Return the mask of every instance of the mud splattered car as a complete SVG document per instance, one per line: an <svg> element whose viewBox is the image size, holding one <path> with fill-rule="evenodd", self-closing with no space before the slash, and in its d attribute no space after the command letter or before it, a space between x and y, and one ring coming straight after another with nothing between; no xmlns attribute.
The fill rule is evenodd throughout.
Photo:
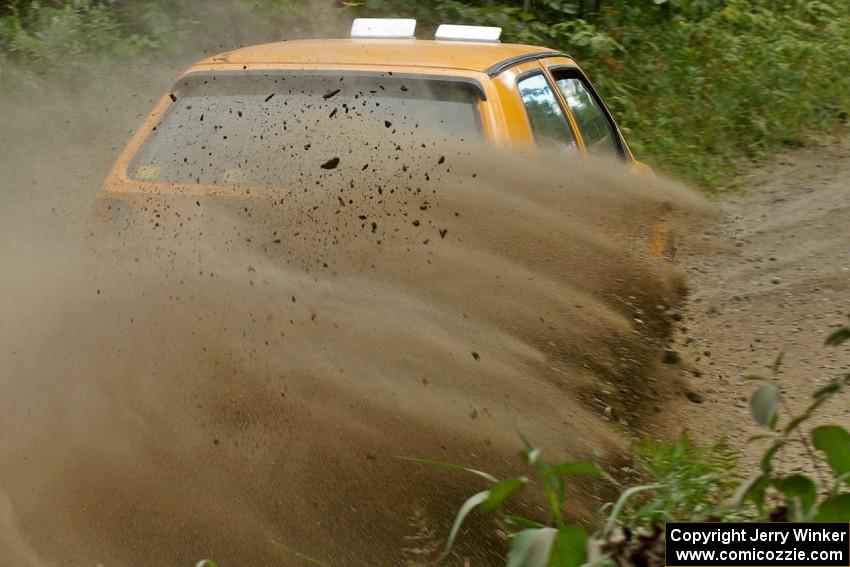
<svg viewBox="0 0 850 567"><path fill-rule="evenodd" d="M344 157L335 145L343 135L348 139L368 121L390 133L431 131L449 140L485 139L512 149L540 145L564 151L616 157L637 170L649 169L634 158L618 126L582 70L568 54L540 47L498 43L500 29L475 26L440 26L434 40L414 40L415 20L357 19L352 26L351 39L286 41L233 50L201 61L189 68L150 114L118 160L104 186L106 193L161 191L211 194L260 185L286 185L300 174L300 165L334 169Z"/></svg>
<svg viewBox="0 0 850 567"><path fill-rule="evenodd" d="M349 39L284 41L233 50L201 61L189 68L150 113L117 160L102 189L107 200L125 201L133 195L177 195L280 196L296 187L320 185L315 173L350 166L352 175L368 175L368 158L352 165L351 153L370 154L372 164L401 149L415 152L420 136L427 135L448 143L485 141L510 150L529 151L544 147L552 155L595 155L619 162L634 172L651 174L651 169L635 159L615 120L575 60L565 53L541 47L499 43L499 27L441 25L433 40L414 39L416 20L392 19L356 19ZM661 210L657 224L625 227L640 244L634 248L655 258L672 256L673 242ZM104 206L108 218L123 207Z"/></svg>

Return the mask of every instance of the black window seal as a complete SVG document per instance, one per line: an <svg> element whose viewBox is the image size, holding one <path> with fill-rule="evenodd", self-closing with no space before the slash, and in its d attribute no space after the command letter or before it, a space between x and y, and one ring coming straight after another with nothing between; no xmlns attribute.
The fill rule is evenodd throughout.
<svg viewBox="0 0 850 567"><path fill-rule="evenodd" d="M519 83L528 78L537 75L541 75L554 96L557 103L562 112L562 117L568 127L568 129L573 138L573 142L578 144L578 137L573 129L572 124L568 117L569 115L563 104L559 95L558 88L549 78L542 68L538 69L532 69L524 72L517 76L515 82L517 93L522 97L521 93L519 93ZM533 126L531 126L526 104L521 100L528 120L532 130L532 134L536 137Z"/></svg>
<svg viewBox="0 0 850 567"><path fill-rule="evenodd" d="M618 149L621 159L627 160L626 143L618 124L602 99L599 95L589 79L577 65L559 64L547 68L549 72L557 84L557 77L553 74L559 71L567 71L576 78L582 82L585 87L600 107L609 123L614 127ZM564 93L561 93L562 98Z"/></svg>
<svg viewBox="0 0 850 567"><path fill-rule="evenodd" d="M417 80L421 79L439 82L451 82L460 83L471 87L481 101L487 101L487 96L483 86L479 81L469 77L439 75L423 73L401 73L390 71L367 71L344 69L313 69L309 70L295 69L251 69L247 70L229 69L211 70L193 71L183 76L180 80L197 77L229 75L273 75L317 75L379 77L396 78Z"/></svg>
<svg viewBox="0 0 850 567"><path fill-rule="evenodd" d="M486 69L485 72L490 78L494 78L509 68L526 62L555 57L564 57L572 59L570 55L564 52L547 50L547 51L534 52L516 56L497 63Z"/></svg>

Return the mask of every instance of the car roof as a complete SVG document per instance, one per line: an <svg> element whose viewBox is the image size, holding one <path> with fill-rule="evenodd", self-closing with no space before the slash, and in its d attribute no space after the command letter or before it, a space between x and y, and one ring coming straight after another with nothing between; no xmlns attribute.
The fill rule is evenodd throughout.
<svg viewBox="0 0 850 567"><path fill-rule="evenodd" d="M560 54L554 50L536 46L500 43L403 39L322 39L318 40L297 40L276 42L242 48L222 53L199 62L197 66L213 66L217 64L263 65L286 64L334 64L344 66L363 65L397 67L425 67L455 69L492 73L513 60L521 61Z"/></svg>

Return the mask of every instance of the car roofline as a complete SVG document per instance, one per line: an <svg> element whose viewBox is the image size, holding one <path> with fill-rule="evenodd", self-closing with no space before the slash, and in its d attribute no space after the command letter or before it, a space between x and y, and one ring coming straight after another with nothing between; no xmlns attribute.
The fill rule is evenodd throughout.
<svg viewBox="0 0 850 567"><path fill-rule="evenodd" d="M494 77L513 65L542 58L563 56L572 59L568 54L543 46L506 43L484 43L464 41L413 39L409 40L330 38L280 41L242 47L214 55L196 62L193 67L233 64L256 66L286 64L327 65L342 64L390 67L398 66L448 68L485 74ZM442 46L432 53L428 50L420 57L411 56L410 47L414 45L429 50ZM395 48L403 48L403 54L396 61L393 55ZM486 44L489 57L479 48ZM467 48L471 49L469 58L463 55ZM355 50L365 50L361 59ZM340 59L335 56L338 52L347 53ZM448 58L447 53L455 54Z"/></svg>
<svg viewBox="0 0 850 567"><path fill-rule="evenodd" d="M493 78L500 74L509 68L522 63L546 58L559 57L563 57L573 59L572 56L564 52L549 50L523 54L503 60L491 66L484 71L489 77Z"/></svg>

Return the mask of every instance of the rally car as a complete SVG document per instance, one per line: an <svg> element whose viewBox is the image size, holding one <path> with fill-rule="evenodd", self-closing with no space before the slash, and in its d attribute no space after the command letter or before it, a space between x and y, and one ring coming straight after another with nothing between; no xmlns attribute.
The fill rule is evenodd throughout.
<svg viewBox="0 0 850 567"><path fill-rule="evenodd" d="M233 50L201 61L189 68L154 109L126 147L103 188L109 192L154 190L167 183L170 191L217 192L222 186L250 182L251 173L237 167L241 152L252 155L255 166L262 167L261 153L268 152L269 162L279 159L278 144L246 143L240 148L215 134L222 129L256 142L267 135L297 137L299 147L312 146L317 133L326 133L327 119L313 128L275 132L263 130L270 116L287 117L309 108L320 114L342 107L363 117L364 106L376 123L400 127L405 123L460 139L485 138L503 146L514 147L537 144L574 152L613 156L640 170L648 169L635 160L620 129L583 71L568 54L543 47L499 43L500 28L476 26L441 25L433 40L414 39L416 20L356 19L349 39L284 41ZM197 150L174 163L172 154L177 147ZM206 156L215 158L201 173L192 161Z"/></svg>
<svg viewBox="0 0 850 567"><path fill-rule="evenodd" d="M140 193L163 194L214 195L271 191L303 183L305 164L331 170L339 164L339 146L355 144L379 130L438 133L443 140L483 140L512 149L544 147L567 154L598 155L618 160L635 172L652 173L649 167L636 161L617 123L579 65L566 53L542 47L501 43L499 27L440 25L433 40L415 39L416 20L359 18L353 22L350 38L286 41L241 48L205 59L190 67L156 105L117 160L102 188L107 199ZM660 257L670 245L665 227L661 224L649 229L649 254Z"/></svg>

